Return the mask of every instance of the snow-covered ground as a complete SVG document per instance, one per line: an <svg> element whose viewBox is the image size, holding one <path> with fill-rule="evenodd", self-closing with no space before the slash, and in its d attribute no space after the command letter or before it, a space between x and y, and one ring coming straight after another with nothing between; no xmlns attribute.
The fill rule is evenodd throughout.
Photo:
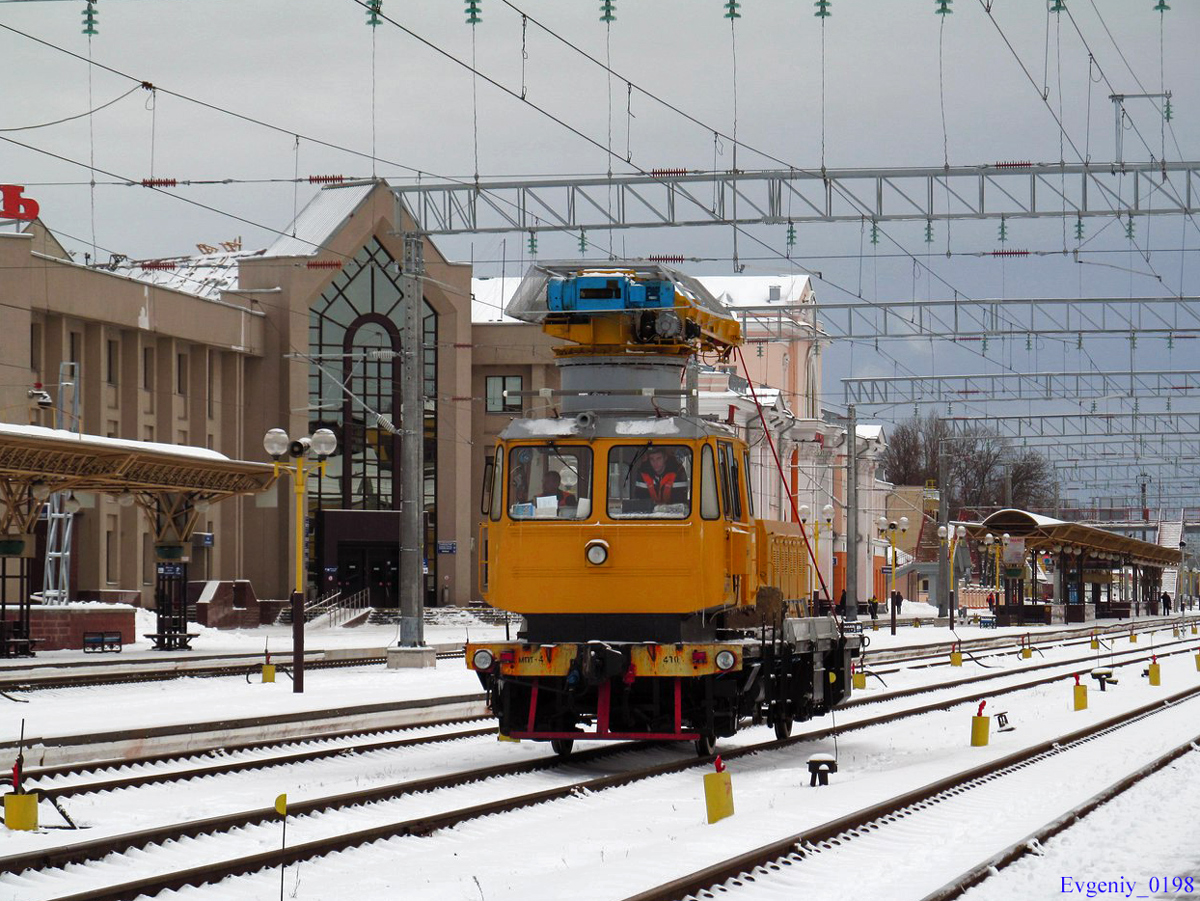
<svg viewBox="0 0 1200 901"><path fill-rule="evenodd" d="M987 712L1007 711L1016 731L993 734L989 748L968 747L968 721L975 708L961 705L897 723L849 732L837 742L840 771L826 789L809 789L805 760L814 752L835 750L832 740L805 742L783 752L731 760L737 815L713 826L706 826L699 770L475 821L425 838L393 839L288 869L287 890L294 898L334 898L352 887L361 900L397 897L488 899L513 897L535 885L544 897L621 898L698 866L804 829L923 783L1055 736L1200 682L1192 653L1163 658L1163 687L1150 687L1135 665L1120 671L1121 683L1107 693L1090 692L1091 707L1079 714L1070 709L1070 672L1085 666L1064 663L1062 681L996 698ZM479 683L460 660L448 660L431 670L388 670L383 667L309 671L304 695L295 695L286 679L266 686L240 678L194 679L29 693L30 704L0 706L0 741L15 739L21 716L30 735L72 734L477 692ZM186 784L74 797L65 803L87 832L0 833L0 856L52 844L268 805L280 791L299 799L549 753L544 745L468 738L457 742L198 780ZM1200 732L1199 702L1189 702L1125 736L1094 743L1101 750L1084 765L1063 763L1026 785L1003 823L943 828L928 836L916 861L866 857L849 872L844 866L827 874L815 858L789 887L763 883L748 897L809 899L859 897L916 898L1030 831L1050 815L1101 789L1134 765ZM1060 898L1057 876L1103 878L1116 872L1109 864L1114 838L1143 847L1196 847L1193 798L1162 790L1153 809L1115 807L1103 841L1079 839L1056 873L1025 876L1010 893L984 885L985 897ZM626 764L621 758L480 784L290 822L288 843L472 804L513 791L529 791L602 775ZM62 878L0 876L0 901L32 901L86 888L86 872ZM252 899L278 891L278 870L175 893L184 898ZM204 851L183 842L177 859L198 862L210 853L237 855L276 845L277 826L248 828ZM1013 673L986 684L994 690L1020 679L1020 671L1040 662L1090 657L1076 645L1025 661L1013 652L986 661ZM961 669L946 666L897 672L886 677L891 690L955 679L980 671L970 661ZM1196 873L1194 856L1164 870L1171 856L1165 851L1143 863L1132 857L1122 871L1128 879ZM328 646L392 644L395 627L328 630ZM947 629L904 629L893 639L882 622L872 648L948 639ZM202 638L223 650L261 650L263 632L207 632ZM839 711L837 724L930 701L927 696ZM1133 645L1118 640L1113 649L1146 656L1172 636L1168 629ZM770 738L770 730L758 727L721 742L728 749ZM640 764L691 754L691 749L666 747L637 757ZM486 627L464 624L433 627L455 642ZM1192 843L1161 840L1163 829L1188 832ZM797 725L797 731L826 728L828 719ZM141 860L120 878L133 878L149 865ZM56 813L43 804L43 824L57 823ZM997 634L967 626L959 637ZM873 680L865 695L885 695L883 687ZM1176 767L1194 773L1195 761L1187 756Z"/></svg>

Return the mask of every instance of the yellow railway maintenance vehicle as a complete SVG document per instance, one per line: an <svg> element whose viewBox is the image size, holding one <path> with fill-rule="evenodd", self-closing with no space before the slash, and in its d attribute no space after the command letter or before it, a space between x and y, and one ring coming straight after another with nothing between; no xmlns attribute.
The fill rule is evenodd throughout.
<svg viewBox="0 0 1200 901"><path fill-rule="evenodd" d="M575 739L639 739L695 741L698 754L711 754L717 737L733 735L743 721L772 723L781 738L789 734L794 721L820 715L850 695L851 660L860 654L861 636L844 632L833 618L802 616L807 549L799 526L756 518L748 482L748 446L728 426L685 413L684 369L691 357L705 351L726 358L741 341L739 323L694 279L661 265L564 263L532 266L507 312L569 342L555 349L563 388L552 393L562 415L555 418L515 419L502 433L485 476L479 555L481 593L491 606L518 613L524 621L515 641L468 643L465 658L487 690L502 736L550 741L559 754L569 753Z"/></svg>

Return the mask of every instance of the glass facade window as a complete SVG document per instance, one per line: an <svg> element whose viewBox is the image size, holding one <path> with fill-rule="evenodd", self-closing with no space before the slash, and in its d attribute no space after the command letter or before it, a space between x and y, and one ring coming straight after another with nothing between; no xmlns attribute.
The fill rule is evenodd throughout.
<svg viewBox="0 0 1200 901"><path fill-rule="evenodd" d="M310 432L321 427L332 429L338 438L338 451L327 460L326 472L308 496L314 509L400 510L400 417L401 349L405 307L398 264L378 240L373 238L342 268L310 311L309 347L314 359L309 371ZM437 582L436 510L437 498L438 400L437 396L438 332L437 313L422 299L421 337L423 356L423 498L427 602L432 602Z"/></svg>
<svg viewBox="0 0 1200 901"><path fill-rule="evenodd" d="M641 444L616 446L609 451L607 515L613 519L685 519L690 515L692 482L692 449L686 446Z"/></svg>
<svg viewBox="0 0 1200 901"><path fill-rule="evenodd" d="M592 511L591 491L592 451L588 447L519 446L511 449L508 470L508 508L510 517L515 520L537 520L556 519L580 520L588 518Z"/></svg>
<svg viewBox="0 0 1200 901"><path fill-rule="evenodd" d="M485 401L486 413L518 412L522 411L522 398L518 396L505 396L505 392L519 392L523 390L523 376L487 376L485 382Z"/></svg>

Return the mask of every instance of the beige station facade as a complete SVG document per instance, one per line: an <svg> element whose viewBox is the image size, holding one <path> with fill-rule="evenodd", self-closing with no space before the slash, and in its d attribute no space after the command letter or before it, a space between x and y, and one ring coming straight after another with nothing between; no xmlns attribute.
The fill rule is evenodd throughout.
<svg viewBox="0 0 1200 901"><path fill-rule="evenodd" d="M309 595L366 587L376 607L396 607L400 438L387 426L400 423L398 376L404 222L397 222L394 195L385 182L373 181L324 187L271 246L255 252L232 244L173 259L83 265L72 260L41 221L0 226L0 370L0 422L72 427L73 392L78 389L78 428L85 434L209 448L236 460L270 462L261 443L266 430L279 427L295 438L325 426L336 433L340 445L323 478L309 482L307 528ZM425 600L427 606L478 601L473 553L484 464L496 436L512 417L552 413L545 399L502 393L558 387L550 340L537 327L503 320L498 307L506 291L485 279L473 282L471 266L448 261L427 238L423 243ZM841 491L836 475L838 428L819 419L820 337L816 326L757 314L747 319L746 364L755 380L778 386L763 397L800 501L817 510ZM206 510L191 556L189 579L249 579L260 598L286 598L293 573L293 485L285 477L264 495L227 500ZM73 541L73 587L88 592L151 592L155 579L154 544L140 513L101 496L81 496ZM735 374L713 370L703 383L710 414L739 424L753 438L754 405ZM749 290L753 303L812 304L807 279L781 288L765 279L725 279L709 288L729 300ZM764 488L763 509L789 519L780 491ZM829 571L835 576L844 533L839 547L826 535ZM872 483L877 441L869 449L863 475ZM56 403L47 408L30 397L39 384ZM868 533L863 557L874 556Z"/></svg>

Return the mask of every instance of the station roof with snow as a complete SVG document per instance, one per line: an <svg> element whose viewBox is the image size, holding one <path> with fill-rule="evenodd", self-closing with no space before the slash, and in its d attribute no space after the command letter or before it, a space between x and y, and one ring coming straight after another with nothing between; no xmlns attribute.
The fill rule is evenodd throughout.
<svg viewBox="0 0 1200 901"><path fill-rule="evenodd" d="M1162 567L1178 565L1183 557L1180 548L1170 548L1074 522L1068 522L1025 511L1010 508L996 511L979 523L964 523L969 535L980 541L990 532L997 539L1004 534L1025 540L1027 550L1048 550L1054 547L1077 546L1090 553L1098 552L1115 554L1121 559L1131 559L1147 565Z"/></svg>

